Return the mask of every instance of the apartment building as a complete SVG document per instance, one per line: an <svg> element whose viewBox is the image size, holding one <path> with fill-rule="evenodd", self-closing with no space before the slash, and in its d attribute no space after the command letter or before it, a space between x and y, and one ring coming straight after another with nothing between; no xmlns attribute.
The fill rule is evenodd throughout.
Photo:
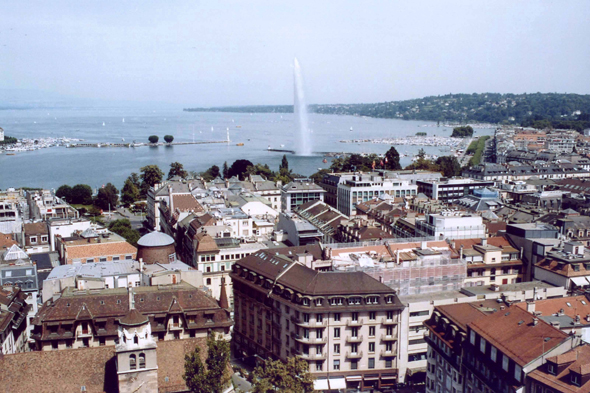
<svg viewBox="0 0 590 393"><path fill-rule="evenodd" d="M531 392L551 392L578 393L590 391L590 358L590 346L586 345L577 347L557 356L552 356L546 359L545 365L538 368L528 374L528 385Z"/></svg>
<svg viewBox="0 0 590 393"><path fill-rule="evenodd" d="M147 317L151 326L152 335L155 341L182 339L197 337L206 337L209 330L228 337L232 323L225 303L217 301L196 288L186 283L181 283L175 285L78 291L73 288L66 288L58 299L46 301L33 320L33 337L37 349L44 351L115 345L119 343L118 329L122 318L127 314L132 302L136 310Z"/></svg>
<svg viewBox="0 0 590 393"><path fill-rule="evenodd" d="M516 249L503 237L490 237L492 238L453 240L452 243L453 248L467 262L467 276L465 280L465 287L514 284L523 281L524 272L523 263L520 257L520 252Z"/></svg>
<svg viewBox="0 0 590 393"><path fill-rule="evenodd" d="M135 260L137 256L137 248L128 243L123 237L105 230L98 232L91 229L88 229L78 235L63 238L58 236L56 243L56 248L60 255L61 264L87 263L94 262L102 262L124 260Z"/></svg>
<svg viewBox="0 0 590 393"><path fill-rule="evenodd" d="M281 188L281 211L288 213L292 212L299 206L309 202L318 200L323 202L326 191L318 185L313 182L313 180L305 178L298 179L295 179L291 182Z"/></svg>
<svg viewBox="0 0 590 393"><path fill-rule="evenodd" d="M234 287L235 316L234 343L236 350L246 354L257 354L263 358L274 357L284 360L291 356L299 356L308 361L311 373L316 379L316 388L326 388L328 376L331 388L382 388L393 385L397 381L398 329L399 319L403 306L398 300L395 291L362 272L321 272L311 268L314 257L311 253L283 255L265 251L259 251L237 262L231 274Z"/></svg>
<svg viewBox="0 0 590 393"><path fill-rule="evenodd" d="M590 288L590 254L582 242L571 241L564 243L561 247L557 246L547 253L544 259L542 259L534 265L534 278L538 280L542 280L553 284L562 286L570 290L582 290Z"/></svg>
<svg viewBox="0 0 590 393"><path fill-rule="evenodd" d="M449 210L436 214L426 214L424 219L416 219L415 224L415 236L434 236L443 239L447 238L452 239L481 238L486 238L486 229L481 216L470 214L460 211L453 211Z"/></svg>
<svg viewBox="0 0 590 393"><path fill-rule="evenodd" d="M418 192L425 194L428 198L445 202L450 203L457 201L462 197L473 193L473 190L484 187L494 186L494 182L492 181L475 180L470 178L464 178L459 177L455 178L442 178L439 180L420 180L416 181L418 188Z"/></svg>
<svg viewBox="0 0 590 393"><path fill-rule="evenodd" d="M408 179L396 179L388 178L378 174L362 174L358 173L337 184L337 207L339 211L348 216L352 216L357 214L356 209L357 205L370 200L383 194L393 197L402 198L409 196L416 195L418 191L418 186Z"/></svg>
<svg viewBox="0 0 590 393"><path fill-rule="evenodd" d="M46 220L52 218L79 218L79 214L77 210L69 205L67 202L56 196L49 190L40 190L36 191L27 191L26 196L29 207L29 215L31 219L39 220Z"/></svg>
<svg viewBox="0 0 590 393"><path fill-rule="evenodd" d="M0 354L5 355L20 352L24 352L28 350L29 326L29 320L28 316L29 312L32 307L26 301L27 295L17 286L7 286L0 289Z"/></svg>

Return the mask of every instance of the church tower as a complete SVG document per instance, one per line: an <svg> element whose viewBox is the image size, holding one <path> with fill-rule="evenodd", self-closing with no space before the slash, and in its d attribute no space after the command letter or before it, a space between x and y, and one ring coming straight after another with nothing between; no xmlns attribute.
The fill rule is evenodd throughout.
<svg viewBox="0 0 590 393"><path fill-rule="evenodd" d="M153 339L151 332L151 326L149 322L149 318L135 309L134 302L134 294L132 288L129 288L129 310L127 314L119 320L119 342L116 346L117 364L117 370L120 393L145 393L158 391L158 369L157 362L156 343Z"/></svg>

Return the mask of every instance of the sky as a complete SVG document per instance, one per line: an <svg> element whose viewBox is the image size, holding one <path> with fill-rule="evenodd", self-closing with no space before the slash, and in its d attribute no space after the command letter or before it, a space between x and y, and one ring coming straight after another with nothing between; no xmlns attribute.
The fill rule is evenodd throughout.
<svg viewBox="0 0 590 393"><path fill-rule="evenodd" d="M452 93L497 92L503 93L546 92L590 94L590 1L439 0L275 1L246 0L240 1L116 1L112 0L66 1L5 1L0 4L0 89L21 89L83 98L145 102L162 102L191 107L240 105L289 104L293 102L293 58L297 57L302 66L309 103L320 104L378 102Z"/></svg>

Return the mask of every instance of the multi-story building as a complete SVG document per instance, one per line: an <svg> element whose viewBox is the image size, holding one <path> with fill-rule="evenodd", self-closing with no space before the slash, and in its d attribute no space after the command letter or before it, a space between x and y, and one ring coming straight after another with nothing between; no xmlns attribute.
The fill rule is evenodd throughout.
<svg viewBox="0 0 590 393"><path fill-rule="evenodd" d="M99 233L91 229L87 229L79 235L65 238L58 237L56 247L60 255L61 263L65 264L102 262L124 260L134 260L137 256L137 249L126 241L123 237L105 230Z"/></svg>
<svg viewBox="0 0 590 393"><path fill-rule="evenodd" d="M492 238L476 239L454 240L452 243L454 250L467 262L467 275L464 286L468 287L477 286L502 285L517 283L522 281L524 272L523 264L519 256L520 252L511 246L509 242L503 237L490 237Z"/></svg>
<svg viewBox="0 0 590 393"><path fill-rule="evenodd" d="M50 251L49 235L49 231L46 222L35 222L33 223L25 223L23 226L24 231L24 235L23 244L24 248L28 254L46 252Z"/></svg>
<svg viewBox="0 0 590 393"><path fill-rule="evenodd" d="M315 243L322 241L324 234L313 224L306 219L299 216L294 213L279 213L279 220L277 224L277 230L282 231L285 235L286 239L291 246L302 246Z"/></svg>
<svg viewBox="0 0 590 393"><path fill-rule="evenodd" d="M318 200L323 201L326 191L318 185L314 183L312 179L302 178L295 179L281 188L281 212L292 212L299 206L308 202Z"/></svg>
<svg viewBox="0 0 590 393"><path fill-rule="evenodd" d="M423 323L429 333L424 336L428 345L425 387L427 393L451 393L464 392L464 375L462 362L463 358L463 350L467 336L467 324L490 313L496 308L485 308L483 304L464 303L436 306L430 318Z"/></svg>
<svg viewBox="0 0 590 393"><path fill-rule="evenodd" d="M355 174L341 182L337 186L337 207L339 211L348 216L356 215L356 206L361 203L368 201L383 194L386 194L392 197L402 198L408 196L417 194L418 186L414 184L408 179L387 178L378 174Z"/></svg>
<svg viewBox="0 0 590 393"><path fill-rule="evenodd" d="M393 386L397 379L398 333L399 318L403 307L393 290L362 272L321 272L313 269L313 254L277 255L271 252L260 251L237 262L231 274L234 287L234 344L237 350L267 358L272 356L284 360L291 356L299 356L308 361L312 375L316 378L316 388L328 389L328 375L331 389Z"/></svg>
<svg viewBox="0 0 590 393"><path fill-rule="evenodd" d="M451 239L486 238L486 229L481 216L469 214L459 211L444 211L438 214L426 214L424 218L415 220L415 228L416 236L432 236L443 239L447 238Z"/></svg>
<svg viewBox="0 0 590 393"><path fill-rule="evenodd" d="M7 286L0 289L0 352L2 355L13 354L19 352L24 352L28 350L29 326L29 320L28 315L31 307L26 301L27 295L17 286Z"/></svg>
<svg viewBox="0 0 590 393"><path fill-rule="evenodd" d="M494 181L488 181L476 180L468 178L443 178L439 180L420 180L416 181L418 188L418 192L425 194L428 198L442 201L448 203L454 202L466 195L472 194L474 190L478 188L494 186Z"/></svg>
<svg viewBox="0 0 590 393"><path fill-rule="evenodd" d="M464 383L465 391L470 391L475 393L496 392L527 392L527 376L536 369L544 365L549 357L561 355L579 345L579 337L563 332L517 306L501 308L495 313L474 320L467 324L466 338L463 348Z"/></svg>
<svg viewBox="0 0 590 393"><path fill-rule="evenodd" d="M68 219L52 219L48 220L49 238L50 247L51 251L56 251L56 239L58 236L64 238L73 236L81 233L90 228L97 229L96 225L94 225L88 220L84 218L74 219L70 218Z"/></svg>
<svg viewBox="0 0 590 393"><path fill-rule="evenodd" d="M534 278L538 280L542 280L552 284L562 286L570 290L579 289L583 290L590 287L590 252L587 251L583 243L574 241L570 241L563 244L562 248L555 248L547 252L546 256L534 265Z"/></svg>
<svg viewBox="0 0 590 393"><path fill-rule="evenodd" d="M52 218L78 218L79 214L77 210L60 198L56 196L49 190L39 190L37 191L27 191L26 196L29 207L29 214L31 219L36 219L46 220Z"/></svg>
<svg viewBox="0 0 590 393"><path fill-rule="evenodd" d="M331 243L336 241L336 237L339 224L348 219L346 216L328 204L320 201L312 201L298 207L295 212L298 216L308 221L315 226L323 233L322 244Z"/></svg>
<svg viewBox="0 0 590 393"><path fill-rule="evenodd" d="M175 285L93 290L80 291L73 288L66 288L58 299L46 301L33 321L34 328L32 337L35 341L36 348L43 351L115 345L119 343L118 329L121 321L133 304L136 310L148 318L154 340L170 340L197 337L206 337L209 330L228 337L232 323L227 310L227 296L219 302L189 284L181 283Z"/></svg>
<svg viewBox="0 0 590 393"><path fill-rule="evenodd" d="M571 349L571 350L559 355L548 357L544 366L539 367L528 374L528 391L535 392L551 392L578 393L590 391L590 358L590 346L586 345Z"/></svg>
<svg viewBox="0 0 590 393"><path fill-rule="evenodd" d="M170 206L170 197L173 195L191 195L191 184L184 181L173 181L171 180L156 184L148 190L147 197L147 210L146 219L149 226L154 229L157 229L161 227L160 222L160 204L163 200Z"/></svg>

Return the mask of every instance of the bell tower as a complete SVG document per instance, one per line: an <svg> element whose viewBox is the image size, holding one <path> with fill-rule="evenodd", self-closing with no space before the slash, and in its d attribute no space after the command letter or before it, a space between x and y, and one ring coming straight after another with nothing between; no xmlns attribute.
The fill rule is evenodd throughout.
<svg viewBox="0 0 590 393"><path fill-rule="evenodd" d="M135 309L133 289L129 287L129 302L130 308L126 315L119 320L119 342L116 346L118 380L120 393L145 393L158 391L157 367L157 355L156 351L157 345L152 336L149 318Z"/></svg>

